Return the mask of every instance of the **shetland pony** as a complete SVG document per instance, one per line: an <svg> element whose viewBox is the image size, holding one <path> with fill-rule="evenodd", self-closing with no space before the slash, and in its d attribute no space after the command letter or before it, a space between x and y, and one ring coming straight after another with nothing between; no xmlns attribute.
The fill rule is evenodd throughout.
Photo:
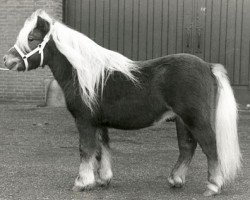
<svg viewBox="0 0 250 200"><path fill-rule="evenodd" d="M105 185L109 184L112 178L111 157L109 145L108 128L127 129L140 129L174 117L176 118L177 135L179 147L179 157L168 179L171 186L180 187L184 185L188 168L198 142L207 158L208 164L208 184L204 196L210 196L220 193L221 187L226 183L234 179L241 165L241 155L238 141L237 128L237 105L223 65L208 63L195 56L187 54L176 54L145 61L133 61L116 52L105 49L94 42L84 35L51 18L45 11L37 10L26 21L17 38L16 44L8 52L4 57L5 66L10 70L23 71L33 70L40 66L48 65L64 93L68 110L74 118L79 132L79 148L81 160L79 174L75 180L73 190L80 191L88 189L100 184ZM216 92L216 101L212 96ZM213 111L214 101L217 106ZM215 121L211 120L215 115Z"/></svg>

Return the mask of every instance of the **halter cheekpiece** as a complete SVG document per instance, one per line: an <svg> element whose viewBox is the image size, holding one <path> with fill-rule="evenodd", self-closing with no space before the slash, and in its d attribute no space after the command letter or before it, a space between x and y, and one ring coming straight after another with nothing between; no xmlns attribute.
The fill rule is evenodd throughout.
<svg viewBox="0 0 250 200"><path fill-rule="evenodd" d="M29 66L28 62L28 58L33 55L37 52L41 55L40 63L39 67L43 65L44 55L43 50L45 46L49 40L51 35L51 30L44 38L42 42L34 49L33 50L26 54L24 54L20 48L15 44L14 47L22 58L24 62L25 66L25 71L28 71Z"/></svg>

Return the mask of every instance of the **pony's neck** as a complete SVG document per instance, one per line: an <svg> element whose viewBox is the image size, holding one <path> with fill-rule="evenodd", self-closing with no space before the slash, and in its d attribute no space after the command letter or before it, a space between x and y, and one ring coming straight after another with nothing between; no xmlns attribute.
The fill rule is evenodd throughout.
<svg viewBox="0 0 250 200"><path fill-rule="evenodd" d="M65 56L56 48L55 44L53 44L51 48L51 54L48 63L48 65L52 72L54 77L57 81L63 90L72 82L73 83L75 77L73 77L73 68L72 66Z"/></svg>

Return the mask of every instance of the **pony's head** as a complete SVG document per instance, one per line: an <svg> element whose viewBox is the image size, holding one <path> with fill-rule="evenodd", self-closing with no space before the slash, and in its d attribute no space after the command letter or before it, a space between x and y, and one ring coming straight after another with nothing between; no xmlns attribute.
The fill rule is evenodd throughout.
<svg viewBox="0 0 250 200"><path fill-rule="evenodd" d="M53 21L43 10L38 10L32 14L25 22L23 27L20 31L15 44L8 52L4 57L4 63L6 67L10 70L20 71L31 70L36 68L40 66L43 67L47 63L49 55L48 47L50 42L53 23Z"/></svg>

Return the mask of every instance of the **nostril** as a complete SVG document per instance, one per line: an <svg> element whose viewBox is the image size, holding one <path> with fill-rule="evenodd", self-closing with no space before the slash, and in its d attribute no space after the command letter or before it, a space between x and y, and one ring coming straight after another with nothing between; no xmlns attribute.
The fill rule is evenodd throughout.
<svg viewBox="0 0 250 200"><path fill-rule="evenodd" d="M3 58L4 64L6 62L7 58L6 54Z"/></svg>

